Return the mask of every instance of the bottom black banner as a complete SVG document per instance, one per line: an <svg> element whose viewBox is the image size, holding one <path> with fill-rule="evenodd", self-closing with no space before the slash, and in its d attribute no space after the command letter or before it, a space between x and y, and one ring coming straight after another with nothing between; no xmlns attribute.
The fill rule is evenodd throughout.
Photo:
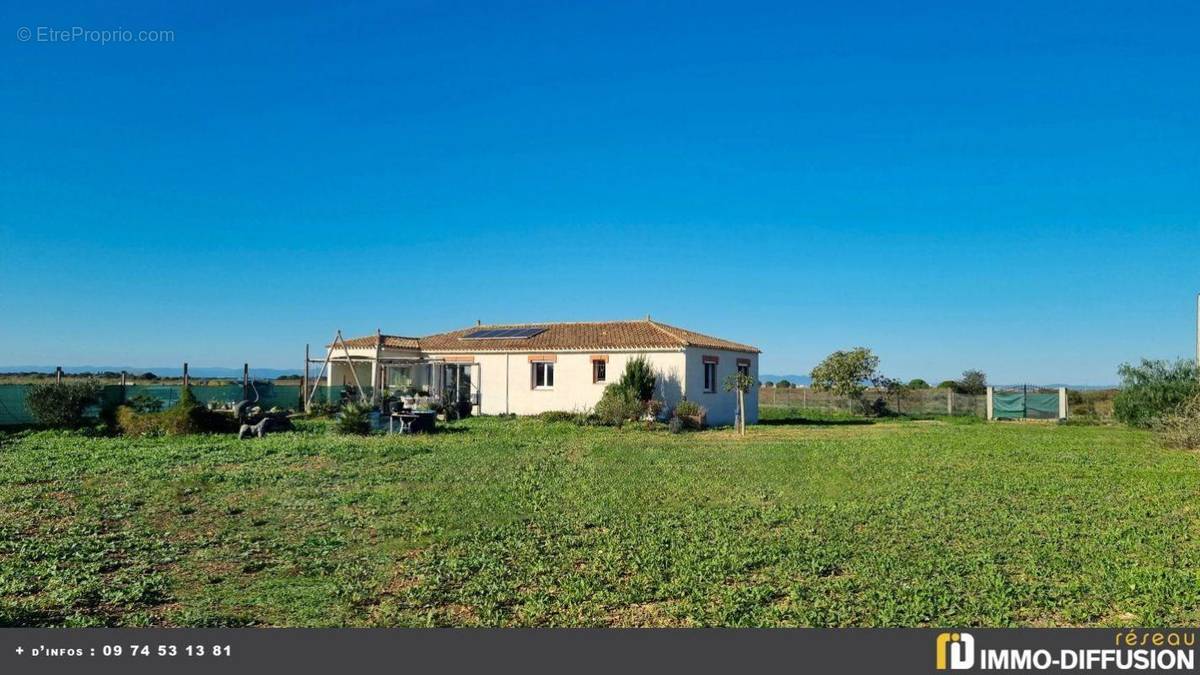
<svg viewBox="0 0 1200 675"><path fill-rule="evenodd" d="M938 629L416 629L8 629L0 631L0 673L321 672L349 668L412 672L671 672L726 673L763 669L799 672L1061 672L1194 671L1196 630L1188 629L968 629Z"/></svg>

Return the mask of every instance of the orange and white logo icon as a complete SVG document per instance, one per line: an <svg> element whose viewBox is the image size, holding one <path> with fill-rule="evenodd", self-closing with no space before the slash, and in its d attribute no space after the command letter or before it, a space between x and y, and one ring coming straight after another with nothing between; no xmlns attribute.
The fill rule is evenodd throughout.
<svg viewBox="0 0 1200 675"><path fill-rule="evenodd" d="M936 639L936 669L941 670L951 669L956 670L964 670L973 667L975 659L975 651L974 638L970 633L940 633Z"/></svg>

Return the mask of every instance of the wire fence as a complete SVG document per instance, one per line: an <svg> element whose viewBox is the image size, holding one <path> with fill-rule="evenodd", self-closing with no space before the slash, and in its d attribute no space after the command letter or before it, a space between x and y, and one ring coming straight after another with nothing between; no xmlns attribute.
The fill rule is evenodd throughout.
<svg viewBox="0 0 1200 675"><path fill-rule="evenodd" d="M973 395L961 394L949 389L925 389L891 393L880 390L867 390L862 400L869 406L898 414L911 415L972 415L986 418L986 395ZM762 387L759 393L759 407L796 408L821 411L853 413L862 412L862 403L848 397L807 387L780 388L776 387Z"/></svg>

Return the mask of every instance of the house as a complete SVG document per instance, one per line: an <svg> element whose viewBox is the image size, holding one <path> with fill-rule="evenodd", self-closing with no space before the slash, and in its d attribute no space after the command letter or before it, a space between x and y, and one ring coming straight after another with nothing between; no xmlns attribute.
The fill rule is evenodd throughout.
<svg viewBox="0 0 1200 675"><path fill-rule="evenodd" d="M707 408L709 424L733 424L736 416L736 393L724 391L723 381L738 369L757 379L759 349L665 324L649 319L626 321L481 325L423 337L408 337L378 333L328 345L326 387L335 388L357 383L374 393L378 388L423 390L439 396L448 386L457 391L461 401L476 414L507 414L530 415L552 410L584 410L597 404L606 385L618 380L628 360L644 355L658 374L655 397L664 400L669 409L685 397ZM757 386L746 393L747 422L757 422Z"/></svg>

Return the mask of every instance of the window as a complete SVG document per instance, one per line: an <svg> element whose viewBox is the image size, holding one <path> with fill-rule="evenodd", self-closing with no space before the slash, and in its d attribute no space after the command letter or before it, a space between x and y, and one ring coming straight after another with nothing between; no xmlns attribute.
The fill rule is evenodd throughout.
<svg viewBox="0 0 1200 675"><path fill-rule="evenodd" d="M554 368L555 364L552 362L536 362L532 364L533 370L533 389L552 389L554 385Z"/></svg>
<svg viewBox="0 0 1200 675"><path fill-rule="evenodd" d="M737 369L739 373L744 375L749 376L750 372L750 368L749 363L744 363L738 362Z"/></svg>
<svg viewBox="0 0 1200 675"><path fill-rule="evenodd" d="M704 362L704 393L715 393L717 385L717 362Z"/></svg>
<svg viewBox="0 0 1200 675"><path fill-rule="evenodd" d="M602 383L606 382L606 362L602 360L592 360L593 378L593 383Z"/></svg>

